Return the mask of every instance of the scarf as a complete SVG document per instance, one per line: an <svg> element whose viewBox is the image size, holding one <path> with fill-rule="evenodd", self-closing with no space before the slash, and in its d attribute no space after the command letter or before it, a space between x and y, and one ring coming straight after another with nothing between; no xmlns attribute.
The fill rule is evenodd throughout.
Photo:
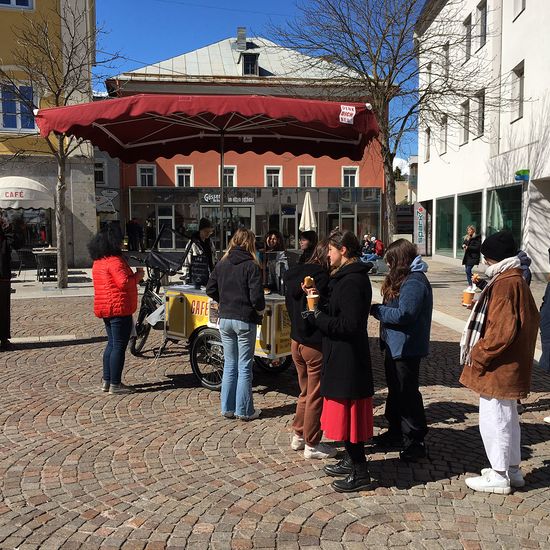
<svg viewBox="0 0 550 550"><path fill-rule="evenodd" d="M489 282L481 294L480 298L475 303L461 337L460 346L460 365L471 365L471 352L473 348L481 338L484 331L489 300L489 289L496 278L496 276L509 269L519 268L521 263L518 257L514 256L503 260L486 268L486 275L490 278Z"/></svg>

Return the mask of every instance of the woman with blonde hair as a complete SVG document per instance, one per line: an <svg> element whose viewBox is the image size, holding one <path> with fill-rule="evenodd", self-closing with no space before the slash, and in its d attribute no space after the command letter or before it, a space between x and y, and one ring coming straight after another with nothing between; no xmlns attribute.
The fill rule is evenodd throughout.
<svg viewBox="0 0 550 550"><path fill-rule="evenodd" d="M235 233L224 256L216 265L209 279L206 289L206 294L219 303L220 333L224 351L224 366L221 393L221 413L227 418L238 418L242 420L254 420L260 416L262 410L254 408L252 393L252 372L256 333L256 325L261 324L265 301L260 269L256 256L255 239L254 232L240 227Z"/></svg>

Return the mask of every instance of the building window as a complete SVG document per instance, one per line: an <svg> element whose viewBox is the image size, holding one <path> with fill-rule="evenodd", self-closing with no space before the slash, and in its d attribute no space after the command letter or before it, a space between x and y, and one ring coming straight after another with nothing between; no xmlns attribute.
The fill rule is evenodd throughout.
<svg viewBox="0 0 550 550"><path fill-rule="evenodd" d="M10 7L24 9L33 9L33 0L0 0L0 7Z"/></svg>
<svg viewBox="0 0 550 550"><path fill-rule="evenodd" d="M462 139L461 144L465 144L469 142L470 111L469 99L461 104L461 109L462 131Z"/></svg>
<svg viewBox="0 0 550 550"><path fill-rule="evenodd" d="M470 193L472 194L461 195L457 197L457 229L456 233L457 237L457 256L461 257L463 252L462 247L468 226L473 225L476 229L476 234L481 234L482 192Z"/></svg>
<svg viewBox="0 0 550 550"><path fill-rule="evenodd" d="M443 73L445 81L447 81L449 76L450 64L450 46L448 42L443 46Z"/></svg>
<svg viewBox="0 0 550 550"><path fill-rule="evenodd" d="M176 166L176 187L193 187L194 183L193 182L193 166Z"/></svg>
<svg viewBox="0 0 550 550"><path fill-rule="evenodd" d="M342 167L342 187L351 188L358 186L358 167Z"/></svg>
<svg viewBox="0 0 550 550"><path fill-rule="evenodd" d="M145 187L151 187L156 186L156 165L137 165L138 186Z"/></svg>
<svg viewBox="0 0 550 550"><path fill-rule="evenodd" d="M243 75L258 75L258 55L254 54L243 54L242 58L243 66Z"/></svg>
<svg viewBox="0 0 550 550"><path fill-rule="evenodd" d="M476 136L478 137L484 135L485 123L485 90L481 90L481 91L477 93L475 98L477 110L476 117Z"/></svg>
<svg viewBox="0 0 550 550"><path fill-rule="evenodd" d="M269 187L273 188L282 187L281 167L265 166L265 187Z"/></svg>
<svg viewBox="0 0 550 550"><path fill-rule="evenodd" d="M477 7L477 24L478 28L479 48L483 47L486 43L487 39L487 1L483 0Z"/></svg>
<svg viewBox="0 0 550 550"><path fill-rule="evenodd" d="M523 117L524 91L524 63L523 61L515 67L512 72L512 103L513 113L512 122Z"/></svg>
<svg viewBox="0 0 550 550"><path fill-rule="evenodd" d="M447 115L443 115L441 119L441 124L440 147L440 154L444 154L447 153L448 135L448 119Z"/></svg>
<svg viewBox="0 0 550 550"><path fill-rule="evenodd" d="M432 64L431 62L427 64L426 69L426 84L428 88L431 86L432 82Z"/></svg>
<svg viewBox="0 0 550 550"><path fill-rule="evenodd" d="M526 8L526 0L513 0L514 2L514 10L513 15L514 19L518 17Z"/></svg>
<svg viewBox="0 0 550 550"><path fill-rule="evenodd" d="M472 20L470 15L464 20L463 24L464 30L464 34L465 62L469 60L471 56L471 50L472 28Z"/></svg>
<svg viewBox="0 0 550 550"><path fill-rule="evenodd" d="M428 162L430 159L431 138L431 130L428 126L425 130L425 162Z"/></svg>
<svg viewBox="0 0 550 550"><path fill-rule="evenodd" d="M96 186L105 186L107 183L106 176L105 163L102 161L96 162L94 164L94 181Z"/></svg>
<svg viewBox="0 0 550 550"><path fill-rule="evenodd" d="M0 91L1 97L1 124L0 128L6 130L24 130L31 131L35 130L35 123L33 113L34 99L32 86L21 86L17 87L11 84L1 85Z"/></svg>
<svg viewBox="0 0 550 550"><path fill-rule="evenodd" d="M315 187L315 180L314 167L298 167L298 187Z"/></svg>
<svg viewBox="0 0 550 550"><path fill-rule="evenodd" d="M506 230L511 231L519 247L522 236L522 198L523 194L521 185L514 185L512 186L488 190L487 199L486 234L488 236L502 230Z"/></svg>
<svg viewBox="0 0 550 550"><path fill-rule="evenodd" d="M436 228L435 243L436 253L452 257L453 253L454 215L454 197L436 199Z"/></svg>
<svg viewBox="0 0 550 550"><path fill-rule="evenodd" d="M236 166L224 166L223 185L225 187L237 187L237 181ZM219 169L218 172L219 174Z"/></svg>

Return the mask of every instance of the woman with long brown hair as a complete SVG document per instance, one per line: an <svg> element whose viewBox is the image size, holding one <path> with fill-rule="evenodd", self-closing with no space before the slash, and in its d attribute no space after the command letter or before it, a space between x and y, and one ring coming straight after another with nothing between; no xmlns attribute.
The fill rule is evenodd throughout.
<svg viewBox="0 0 550 550"><path fill-rule="evenodd" d="M325 466L324 470L329 475L343 478L333 481L332 486L337 492L351 492L368 489L371 482L366 459L364 444L373 434L373 416L372 397L374 392L367 327L372 291L368 274L369 266L359 260L361 248L357 237L350 231L335 231L330 235L328 256L330 261L331 275L328 307L316 309L308 319L323 333L323 367L321 381L321 394L324 398L321 425L326 437L336 441L345 441L346 457L337 463ZM317 289L307 289L308 294L314 293Z"/></svg>
<svg viewBox="0 0 550 550"><path fill-rule="evenodd" d="M252 373L256 333L256 325L261 324L265 301L259 264L256 258L255 237L254 232L240 227L232 237L227 252L216 265L206 286L206 294L219 303L220 333L224 351L224 366L221 393L221 412L227 419L236 417L242 420L254 420L260 416L262 410L254 408L252 393Z"/></svg>
<svg viewBox="0 0 550 550"><path fill-rule="evenodd" d="M397 446L402 447L399 457L410 462L427 455L424 438L428 431L422 398L419 388L419 369L421 358L428 355L433 304L432 290L425 273L428 267L418 254L416 246L405 239L399 239L388 247L385 257L389 270L382 287L383 305L375 304L371 306L371 314L381 322L381 342L385 355L385 369L388 392L385 411L385 416L389 424L388 431L372 439L378 446L389 448Z"/></svg>

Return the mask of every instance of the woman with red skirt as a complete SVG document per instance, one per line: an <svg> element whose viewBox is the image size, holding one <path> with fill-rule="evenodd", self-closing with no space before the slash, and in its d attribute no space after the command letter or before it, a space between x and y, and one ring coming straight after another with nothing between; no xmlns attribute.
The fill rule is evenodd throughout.
<svg viewBox="0 0 550 550"><path fill-rule="evenodd" d="M321 420L321 428L328 439L344 442L347 456L335 464L325 466L324 470L328 475L341 478L334 481L331 486L338 492L351 492L368 489L371 483L364 447L365 442L373 436L373 411L372 398L374 391L367 328L367 322L371 303L372 291L368 274L369 266L359 261L360 245L356 236L348 231L337 231L330 234L328 256L332 271L329 286L329 302L327 312L316 309L308 318L323 333L323 367L321 381L321 394L324 398ZM316 289L307 289L308 294L316 293Z"/></svg>

